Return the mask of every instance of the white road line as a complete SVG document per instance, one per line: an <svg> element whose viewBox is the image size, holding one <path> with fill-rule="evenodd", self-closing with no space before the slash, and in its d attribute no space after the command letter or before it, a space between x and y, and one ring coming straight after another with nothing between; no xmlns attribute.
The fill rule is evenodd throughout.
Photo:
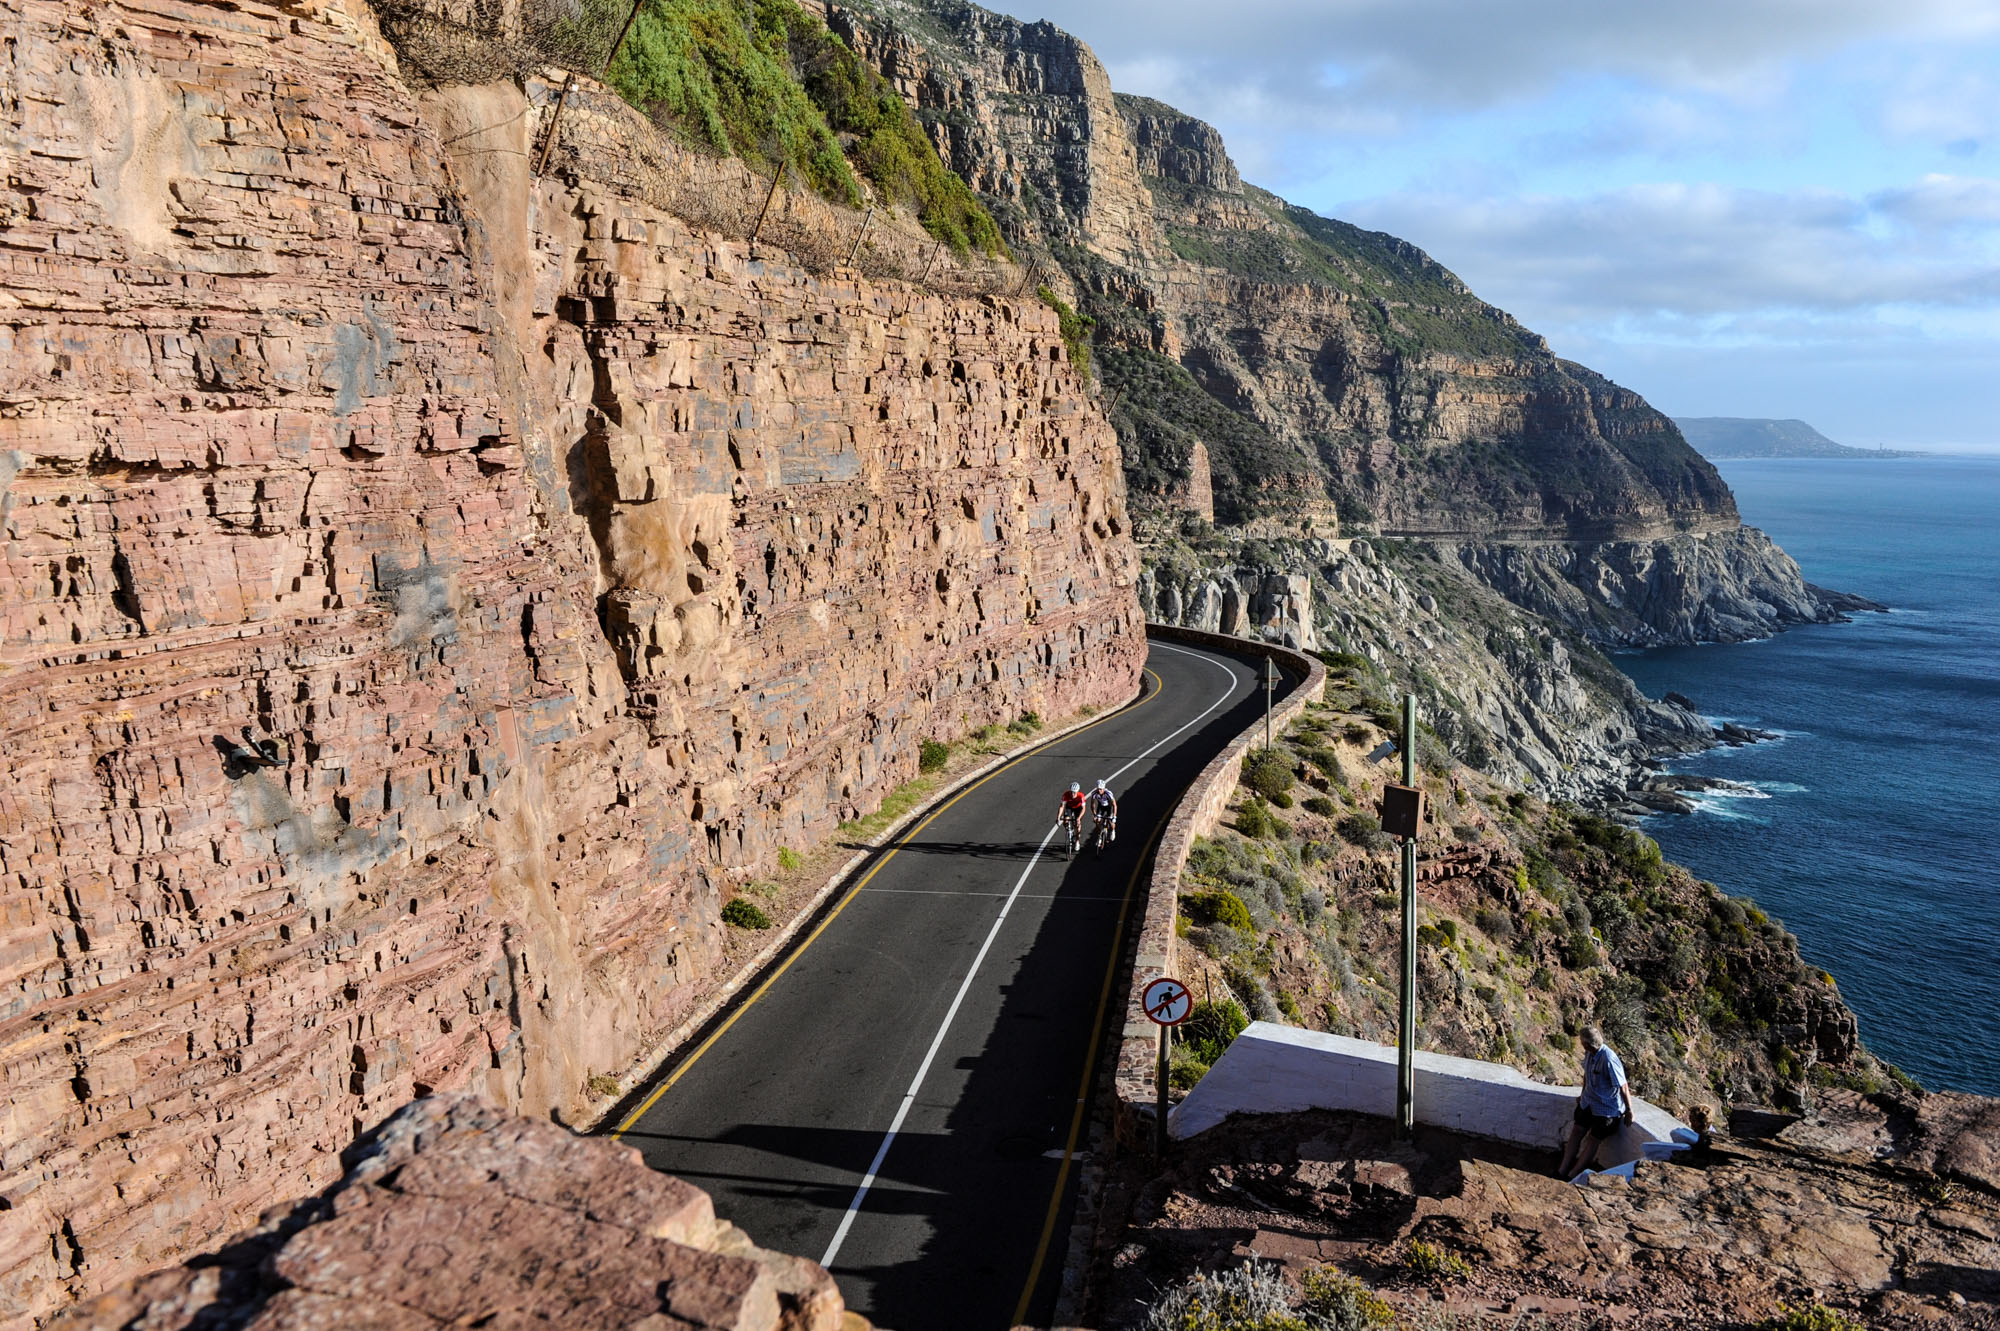
<svg viewBox="0 0 2000 1331"><path fill-rule="evenodd" d="M894 889L869 887L863 890L863 895L922 895L964 897L970 899L996 899L1008 897L1010 893L1000 892L981 892L931 889ZM1107 903L1116 904L1122 901L1122 897L1067 895L1056 893L1019 894L1021 899L1072 902Z"/></svg>
<svg viewBox="0 0 2000 1331"><path fill-rule="evenodd" d="M1014 885L956 993L869 1166L819 1263L830 1269L879 1173L885 1158L917 1098L922 1085L968 991L1027 880L1062 823L1058 822L1044 837ZM1214 664L1229 676L1229 684L1213 703L1192 719L1156 741L1106 778L1107 782L1124 773L1156 749L1212 713L1227 701L1239 681L1234 670L1209 657L1156 643L1151 645Z"/></svg>

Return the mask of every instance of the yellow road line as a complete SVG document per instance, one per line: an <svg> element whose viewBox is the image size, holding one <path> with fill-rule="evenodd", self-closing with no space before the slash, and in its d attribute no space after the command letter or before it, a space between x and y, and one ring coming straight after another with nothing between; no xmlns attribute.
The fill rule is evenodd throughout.
<svg viewBox="0 0 2000 1331"><path fill-rule="evenodd" d="M849 890L818 925L786 957L776 970L743 1002L610 1134L615 1142L631 1129L687 1071L707 1053L749 1008L753 1007L909 840L967 795L1016 765L1109 720L1123 716L1159 697L1164 687L1160 677L1149 668L1143 671L1155 684L1149 695L1072 731L1053 738L1011 760L961 790L900 836L894 846Z"/></svg>
<svg viewBox="0 0 2000 1331"><path fill-rule="evenodd" d="M1134 890L1178 804L1177 800L1158 822L1142 852L1125 889L1101 991L1064 1153L1044 1224L1038 1240L1028 1277L1012 1319L1013 1326L1025 1324L1033 1295L1039 1281L1060 1215L1061 1203L1083 1125L1090 1084L1094 1074L1116 974L1123 950L1122 945Z"/></svg>

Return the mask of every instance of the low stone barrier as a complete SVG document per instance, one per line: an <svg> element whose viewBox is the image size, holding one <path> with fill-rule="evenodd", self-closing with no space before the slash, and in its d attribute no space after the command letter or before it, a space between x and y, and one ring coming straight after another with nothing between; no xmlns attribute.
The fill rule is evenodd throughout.
<svg viewBox="0 0 2000 1331"><path fill-rule="evenodd" d="M1259 1021L1240 1034L1169 1117L1169 1136L1182 1140L1217 1126L1233 1113L1283 1113L1317 1109L1342 1110L1392 1118L1396 1110L1397 1051L1395 1047ZM1536 1148L1562 1149L1579 1089L1535 1082L1510 1066L1420 1051L1414 1055L1414 1110L1417 1123ZM1663 1109L1634 1097L1634 1118L1641 1140L1666 1142L1674 1129L1685 1126Z"/></svg>
<svg viewBox="0 0 2000 1331"><path fill-rule="evenodd" d="M1139 936L1125 1002L1125 1016L1115 1079L1117 1106L1115 1129L1121 1141L1136 1142L1141 1124L1149 1124L1154 1113L1157 1028L1144 1016L1140 996L1147 981L1174 970L1176 941L1175 920L1179 881L1194 840L1215 829L1235 788L1244 755L1263 741L1264 723L1262 716L1214 757L1184 794L1158 844L1148 884ZM1270 724L1274 737L1303 713L1308 702L1319 699L1325 682L1325 667L1315 658L1293 649L1261 641L1149 622L1148 637L1271 659L1285 672L1289 691L1274 701Z"/></svg>

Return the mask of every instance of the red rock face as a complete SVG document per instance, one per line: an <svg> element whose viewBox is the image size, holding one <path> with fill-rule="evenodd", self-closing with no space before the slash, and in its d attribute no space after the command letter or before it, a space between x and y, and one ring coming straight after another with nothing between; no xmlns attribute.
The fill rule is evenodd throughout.
<svg viewBox="0 0 2000 1331"><path fill-rule="evenodd" d="M426 1098L398 1112L351 1155L353 1167L323 1194L269 1210L257 1230L234 1237L217 1259L161 1270L66 1312L55 1324L67 1330L227 1325L260 1331L292 1331L307 1327L433 1328L450 1325L556 1325L580 1331L635 1327L697 1331L867 1331L859 1316L846 1315L832 1277L810 1261L764 1250L714 1214L709 1196L674 1178L651 1172L632 1148L578 1138L545 1121L516 1118L468 1096Z"/></svg>
<svg viewBox="0 0 2000 1331"><path fill-rule="evenodd" d="M265 6L169 0L113 11L78 0L4 0L8 192L0 196L0 710L9 750L0 808L0 1319L43 1311L240 1229L268 1202L331 1182L340 1146L424 1089L467 1088L531 1112L585 1113L589 1076L626 1069L684 1016L714 972L721 887L820 837L914 772L919 739L1129 695L1143 654L1114 438L1067 367L1052 314L1005 300L958 301L809 274L698 236L645 206L482 164L434 122L483 111L478 97L422 108L401 84L359 0Z"/></svg>

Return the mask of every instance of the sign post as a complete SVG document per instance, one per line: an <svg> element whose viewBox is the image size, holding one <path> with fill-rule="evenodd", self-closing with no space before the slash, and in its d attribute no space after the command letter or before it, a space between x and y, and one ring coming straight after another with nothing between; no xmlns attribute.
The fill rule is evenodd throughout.
<svg viewBox="0 0 2000 1331"><path fill-rule="evenodd" d="M1264 734L1264 747L1267 751L1272 746L1271 725L1271 717L1273 690L1278 679L1274 661L1267 656L1265 660L1264 683L1266 698Z"/></svg>
<svg viewBox="0 0 2000 1331"><path fill-rule="evenodd" d="M1166 1150L1167 1136L1169 1057L1169 1029L1186 1020L1192 1009L1192 992L1177 979L1161 977L1148 983L1143 992L1142 1003L1146 1016L1158 1026L1158 1047L1156 1073L1156 1157L1163 1158Z"/></svg>
<svg viewBox="0 0 2000 1331"><path fill-rule="evenodd" d="M1397 1117L1399 1135L1408 1138L1414 1133L1414 1060L1416 989L1416 836L1420 827L1422 798L1417 795L1415 816L1403 830L1401 845L1401 886L1402 932L1398 1050ZM1404 787L1416 789L1416 701L1413 693L1403 698L1402 748Z"/></svg>

